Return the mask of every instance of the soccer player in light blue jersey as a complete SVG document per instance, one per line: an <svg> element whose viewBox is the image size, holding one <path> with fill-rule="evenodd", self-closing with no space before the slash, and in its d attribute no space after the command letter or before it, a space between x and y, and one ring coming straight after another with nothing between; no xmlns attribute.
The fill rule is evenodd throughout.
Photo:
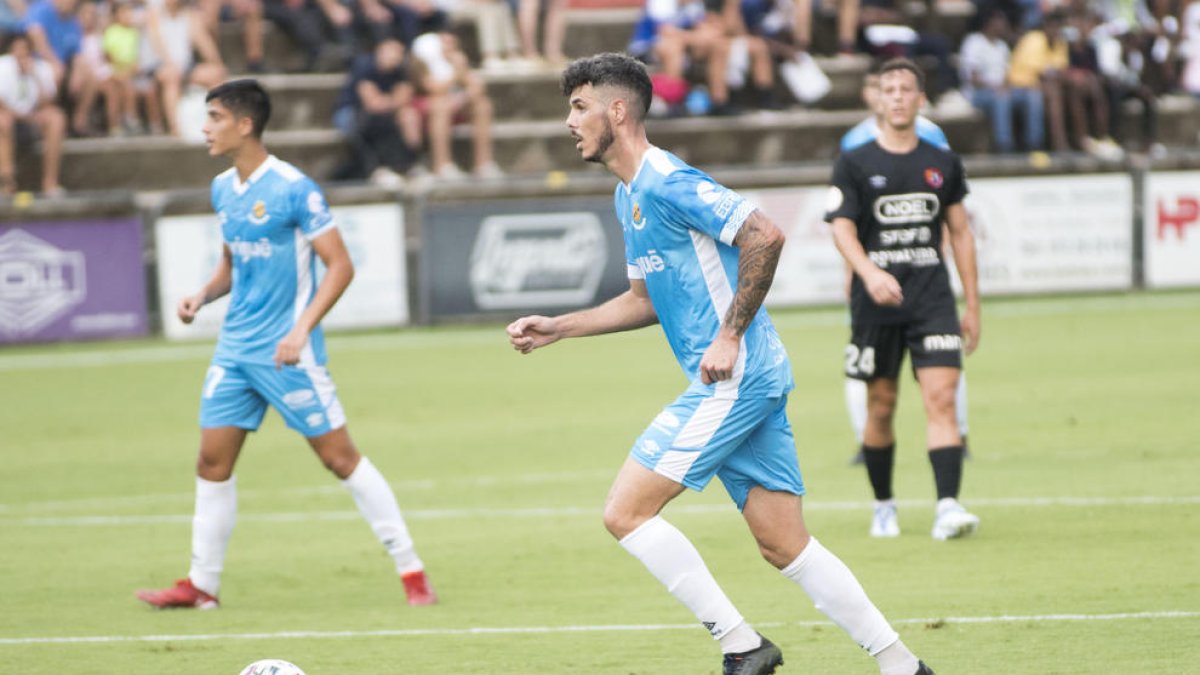
<svg viewBox="0 0 1200 675"><path fill-rule="evenodd" d="M844 153L876 140L880 133L880 78L877 66L863 76L862 99L871 115L845 133L840 140L840 150ZM867 387L864 381L847 377L844 381L845 400L851 423L857 441L861 446L867 421ZM950 150L949 141L943 130L933 121L922 115L918 115L915 122L917 137L944 150ZM967 417L967 381L965 371L962 370L956 392L956 413L959 430L963 438L964 456L969 456L967 445L968 424ZM862 464L865 458L861 449L856 449L851 464ZM852 271L846 266L846 287L848 295ZM947 235L943 240L950 240Z"/></svg>
<svg viewBox="0 0 1200 675"><path fill-rule="evenodd" d="M604 54L572 62L562 77L562 89L571 104L567 125L584 160L600 163L621 180L614 199L624 238L630 289L598 307L553 317L526 315L506 328L514 349L526 354L562 339L622 331L660 324L689 383L684 392L658 414L635 442L609 493L604 512L605 527L720 641L725 675L764 675L783 663L780 650L752 628L722 591L691 542L659 514L685 487L700 491L716 475L743 515L765 559L811 596L815 604L877 660L882 675L927 675L933 672L919 662L871 601L848 568L808 533L802 514L803 484L785 406L793 385L788 356L761 302L771 284L784 239L781 230L737 194L648 141L644 125L652 88L643 65L621 54Z"/></svg>
<svg viewBox="0 0 1200 675"><path fill-rule="evenodd" d="M389 484L370 460L359 454L347 431L345 415L328 372L321 321L353 279L353 264L319 187L295 167L268 154L261 137L270 115L270 98L255 80L237 80L220 85L207 94L207 118L204 131L210 156L227 156L234 166L214 179L211 192L224 240L223 255L210 281L198 292L179 301L177 315L188 324L203 306L229 293L231 301L201 393L200 420L201 432L192 538L192 562L188 576L165 590L137 592L138 598L156 607L217 608L221 572L237 509L235 463L249 431L258 429L268 406L275 408L291 428L302 434L327 468L343 482L362 514L394 560L412 606L437 602ZM320 284L316 280L316 258L327 267Z"/></svg>

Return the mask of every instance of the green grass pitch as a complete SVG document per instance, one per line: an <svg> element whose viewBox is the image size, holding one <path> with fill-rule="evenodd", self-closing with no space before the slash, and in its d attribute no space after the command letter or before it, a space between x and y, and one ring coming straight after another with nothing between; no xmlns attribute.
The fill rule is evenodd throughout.
<svg viewBox="0 0 1200 675"><path fill-rule="evenodd" d="M131 592L182 578L188 567L198 395L212 344L133 343L9 348L0 351L0 674L88 673L234 675L254 659L291 659L312 675L520 673L698 675L719 672L719 650L693 618L605 533L599 513L610 482L637 433L685 384L658 329L562 343L525 357L512 352L499 325L363 333L330 337L331 367L356 442L392 482L443 603L432 608L408 608L388 559L340 486L274 414L245 447L239 466L240 511L226 566L220 611L155 611L137 603ZM932 485L915 382L904 377L898 419L897 491L903 537L880 541L867 538L870 494L860 468L846 466L854 445L844 410L839 361L848 331L843 308L772 312L792 358L797 385L789 404L808 492L805 502L810 528L849 565L910 646L942 675L1200 673L1200 291L986 301L981 349L968 360L972 459L966 466L963 500L982 518L981 531L970 541L931 541ZM817 612L800 590L764 563L719 483L701 494L685 493L665 515L693 539L741 612L784 649L784 673L864 674L877 672L872 661Z"/></svg>

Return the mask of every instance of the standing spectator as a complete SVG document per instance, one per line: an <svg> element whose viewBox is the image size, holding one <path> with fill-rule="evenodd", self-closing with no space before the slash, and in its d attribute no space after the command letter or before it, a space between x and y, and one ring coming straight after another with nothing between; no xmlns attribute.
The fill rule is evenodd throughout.
<svg viewBox="0 0 1200 675"><path fill-rule="evenodd" d="M430 155L433 173L441 179L456 180L466 177L453 161L451 151L453 125L459 121L469 121L472 127L472 141L474 157L474 176L484 178L498 178L502 173L494 161L492 135L493 105L482 79L470 70L466 56L458 45L456 37L448 33L428 33L415 40L412 50L415 60L415 79L421 96L417 100L418 109L427 115Z"/></svg>
<svg viewBox="0 0 1200 675"><path fill-rule="evenodd" d="M566 14L567 0L509 0L516 3L516 11L523 56L533 62L544 61L549 67L557 68L567 61L563 49L566 31ZM542 49L540 55L537 49L538 25L541 17Z"/></svg>
<svg viewBox="0 0 1200 675"><path fill-rule="evenodd" d="M333 124L350 140L353 154L352 165L340 172L343 178L370 176L372 182L384 186L400 186L401 176L411 169L417 158L417 150L422 142L421 117L413 105L413 87L409 80L405 48L397 38L389 38L379 43L372 54L359 57L355 62L340 97Z"/></svg>
<svg viewBox="0 0 1200 675"><path fill-rule="evenodd" d="M959 56L960 76L965 91L973 105L987 113L992 123L994 141L998 152L1009 153L1014 152L1013 121L1014 108L1021 110L1026 151L1041 150L1044 138L1044 107L1040 87L1011 87L1007 84L1010 50L1005 39L1009 31L1008 19L1002 11L996 10L987 18L982 31L968 35L962 45Z"/></svg>
<svg viewBox="0 0 1200 675"><path fill-rule="evenodd" d="M80 56L83 34L82 28L76 15L77 0L38 0L27 12L24 25L35 53L53 67L57 87L61 90L65 89L72 114L71 127L76 134L87 135L86 111L78 102L94 101L99 84L91 68Z"/></svg>
<svg viewBox="0 0 1200 675"><path fill-rule="evenodd" d="M57 89L52 65L34 56L30 38L22 34L12 36L6 55L0 57L0 195L11 195L16 192L15 167L15 152L21 127L33 127L42 135L42 193L55 196L63 191L58 183L66 121L65 113L55 103Z"/></svg>
<svg viewBox="0 0 1200 675"><path fill-rule="evenodd" d="M1070 149L1066 131L1064 74L1069 64L1068 48L1062 33L1064 17L1058 10L1045 14L1041 28L1029 31L1018 41L1012 52L1009 66L1008 85L1013 88L1041 88L1043 96L1050 147L1054 152L1064 152Z"/></svg>
<svg viewBox="0 0 1200 675"><path fill-rule="evenodd" d="M114 6L112 21L105 29L102 42L105 55L111 65L114 92L119 99L123 128L126 133L134 133L141 129L137 114L137 93L134 80L137 69L140 45L142 40L140 31L134 22L134 9L130 0L119 0Z"/></svg>
<svg viewBox="0 0 1200 675"><path fill-rule="evenodd" d="M152 78L152 97L149 101L160 101L167 132L174 137L181 137L178 109L185 84L207 90L215 87L226 78L226 71L215 41L205 28L202 17L192 8L190 0L152 0L148 8L140 53L140 70L143 75ZM197 52L201 58L198 63L195 58Z"/></svg>

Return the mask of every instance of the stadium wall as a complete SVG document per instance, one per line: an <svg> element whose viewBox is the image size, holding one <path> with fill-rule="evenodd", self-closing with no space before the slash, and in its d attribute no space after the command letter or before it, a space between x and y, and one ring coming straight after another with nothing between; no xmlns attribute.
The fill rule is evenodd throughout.
<svg viewBox="0 0 1200 675"><path fill-rule="evenodd" d="M467 184L398 192L360 186L331 186L326 192L358 270L353 284L325 322L329 328L364 328L503 318L533 311L547 313L595 304L619 292L625 285L622 240L611 208L612 178L599 170L485 184ZM191 327L174 320L174 304L205 282L220 252L219 230L205 191L152 193L114 193L32 204L0 211L0 344L121 338L160 333L173 340L215 335L224 307L211 308ZM991 160L977 167L967 162L972 191L966 204L978 242L981 292L986 296L1200 286L1200 159L1160 167L1112 166L1082 160L1031 171L1026 161ZM741 168L713 169L713 177L755 201L789 235L768 304L778 307L841 303L844 269L822 220L829 166L805 165L770 169Z"/></svg>

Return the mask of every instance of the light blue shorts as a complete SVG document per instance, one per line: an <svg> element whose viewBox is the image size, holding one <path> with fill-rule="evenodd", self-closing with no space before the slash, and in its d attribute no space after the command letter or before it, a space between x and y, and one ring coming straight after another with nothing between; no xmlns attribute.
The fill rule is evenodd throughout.
<svg viewBox="0 0 1200 675"><path fill-rule="evenodd" d="M278 411L288 426L307 437L319 436L346 425L344 411L336 396L336 389L324 366L287 366L277 369L273 366L241 363L215 358L207 372L201 397L200 424L202 428L232 426L254 431L259 427L269 404Z"/></svg>
<svg viewBox="0 0 1200 675"><path fill-rule="evenodd" d="M743 508L750 489L757 485L769 490L803 495L805 491L799 467L795 442L786 413L787 397L748 399L714 398L704 390L688 390L660 413L634 444L630 456L646 468L696 491L702 491L715 475L720 479L739 510Z"/></svg>

